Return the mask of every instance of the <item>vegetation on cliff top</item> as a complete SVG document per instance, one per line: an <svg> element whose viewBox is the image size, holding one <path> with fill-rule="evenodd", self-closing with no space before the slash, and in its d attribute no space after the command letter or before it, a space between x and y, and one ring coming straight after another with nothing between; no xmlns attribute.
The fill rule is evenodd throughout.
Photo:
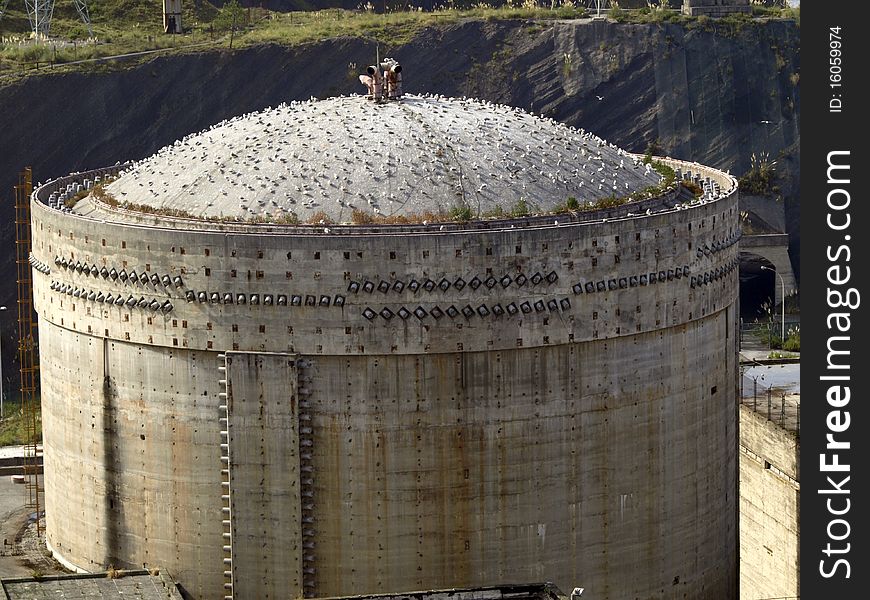
<svg viewBox="0 0 870 600"><path fill-rule="evenodd" d="M37 46L27 41L28 21L24 12L9 10L0 24L0 72L21 72L48 66L57 67L67 63L112 57L123 54L154 51L203 51L228 46L232 19L227 18L228 7L217 8L207 0L184 4L183 21L186 33L182 35L166 35L162 33L162 16L158 5L148 0L106 0L90 6L95 40L88 40L88 30L79 19L72 2L58 2L52 24L52 35L57 40ZM414 9L377 14L371 2L361 4L358 10L327 9L314 11L278 13L258 8L245 8L236 23L232 47L271 43L293 45L330 38L349 36L365 38L382 43L388 52L389 47L403 44L426 27L439 27L465 20L537 20L582 18L589 15L579 0L540 1L541 7L533 0L510 0L501 7L492 7L484 0L464 9L452 8L460 3L448 0L445 7L429 12ZM679 23L689 27L699 27L728 35L752 23L752 19L744 15L713 20L702 17L688 17L668 9L646 7L632 10L616 8L610 11L609 18L620 22L643 23ZM799 9L778 9L755 7L756 16L799 19Z"/></svg>
<svg viewBox="0 0 870 600"><path fill-rule="evenodd" d="M95 40L88 40L88 31L71 5L58 5L52 24L52 37L57 39L41 46L28 42L29 25L25 13L10 10L0 23L0 71L30 69L73 62L155 50L205 50L228 46L232 19L226 18L231 7L217 8L206 0L185 4L182 19L185 30L184 35L165 35L162 30L162 14L155 3L142 0L109 0L93 5L91 12ZM378 15L369 3L354 11L338 9L282 13L256 8L242 9L241 18L235 21L233 47L270 43L293 45L325 39L346 36L367 38L395 46L406 42L424 28L449 24L468 19L493 20L528 19L568 19L584 17L585 9L575 8L571 0L540 6L532 0L493 9L483 1L469 9L445 8L429 12L408 9Z"/></svg>

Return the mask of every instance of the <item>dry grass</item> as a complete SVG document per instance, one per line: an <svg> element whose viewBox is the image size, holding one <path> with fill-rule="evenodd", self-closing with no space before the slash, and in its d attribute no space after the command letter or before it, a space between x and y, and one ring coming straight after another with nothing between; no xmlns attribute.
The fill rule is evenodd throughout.
<svg viewBox="0 0 870 600"><path fill-rule="evenodd" d="M118 579L124 576L125 572L121 569L115 569L114 565L110 565L106 572L106 577L110 579Z"/></svg>
<svg viewBox="0 0 870 600"><path fill-rule="evenodd" d="M317 211L308 217L305 223L314 225L319 224L333 224L333 220L328 214L323 211Z"/></svg>
<svg viewBox="0 0 870 600"><path fill-rule="evenodd" d="M449 214L426 211L420 213L391 215L378 215L359 210L354 210L352 214L351 223L358 225L400 225L423 224L455 221Z"/></svg>

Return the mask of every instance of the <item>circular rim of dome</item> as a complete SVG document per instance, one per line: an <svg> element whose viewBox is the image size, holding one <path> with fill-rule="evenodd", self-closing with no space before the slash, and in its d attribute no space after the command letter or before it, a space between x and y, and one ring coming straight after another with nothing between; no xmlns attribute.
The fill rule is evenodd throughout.
<svg viewBox="0 0 870 600"><path fill-rule="evenodd" d="M98 201L90 193L72 207L67 204L70 188L82 183L85 187L113 175L130 164L121 164L74 173L39 184L34 188L33 199L36 205L67 214L69 218L167 230L191 230L258 235L263 234L302 235L335 234L367 235L390 234L429 234L438 232L501 231L519 228L536 228L588 224L661 215L688 209L727 197L738 191L738 181L728 172L694 162L658 156L653 158L672 168L680 175L680 186L674 185L674 189L666 194L638 202L624 204L614 208L493 220L482 220L406 225L332 225L328 227L304 224L298 225L254 224L238 221L214 221L165 216L158 219L153 215L136 212ZM702 197L690 193L692 186L689 182L694 183L695 193L703 184L704 188Z"/></svg>
<svg viewBox="0 0 870 600"><path fill-rule="evenodd" d="M426 95L374 107L362 96L343 96L320 101L299 102L233 118L186 137L138 163L130 163L105 189L103 208L135 212L151 217L244 225L374 226L448 224L546 218L576 210L594 211L593 203L618 197L626 205L660 185L663 179L642 164L641 156L626 152L592 134L518 109L475 100ZM359 150L361 142L353 140L351 129L360 127L358 117L371 111L381 117L400 115L404 124L420 128L404 133L402 140L414 139L417 163L383 147L396 137L390 132L372 142L372 155L361 154L362 176L349 167L347 152ZM322 154L333 162L323 162L312 180L307 178L314 167L307 166L318 143L328 144ZM413 176L441 181L440 192L422 185L401 187ZM233 191L239 208L232 207L225 179L230 172L240 178ZM346 200L359 179L376 182L352 201ZM190 153L204 169L187 169L176 159ZM581 192L585 183L590 195L577 202L568 190L571 183ZM289 122L291 117L312 113L317 119L302 119L305 129ZM323 176L330 165L340 164L345 175ZM380 201L401 204L400 210L379 211ZM246 172L224 161L234 157L245 161ZM377 156L386 157L387 175L375 165ZM379 177L385 180L381 188L396 184L396 193L378 189ZM470 129L474 129L475 144L463 145ZM451 181L458 201L447 204ZM488 154L486 142L490 140L501 155ZM245 157L227 133L238 134L233 139L249 152ZM328 142L315 136L316 131L337 138ZM465 137L449 138L455 130L465 128ZM338 208L328 211L317 208L332 201ZM271 139L278 127L284 127L277 142ZM306 204L308 211L291 210L298 203ZM346 127L342 135L333 136L339 125ZM516 199L508 202L506 190L512 190ZM439 130L426 120L431 112ZM523 153L519 161L511 156L514 150ZM312 200L315 185L322 196ZM616 196L620 183L627 194ZM400 201L394 197L399 190L406 194ZM470 162L483 151L481 163ZM610 167L606 182L600 173ZM456 156L445 160L447 149ZM282 191L287 202L275 198ZM438 135L447 140L439 147ZM282 145L291 136L294 144ZM288 166L292 157L299 164ZM491 136L480 133L486 127ZM266 205L278 207L272 213ZM544 165L551 158L555 165Z"/></svg>

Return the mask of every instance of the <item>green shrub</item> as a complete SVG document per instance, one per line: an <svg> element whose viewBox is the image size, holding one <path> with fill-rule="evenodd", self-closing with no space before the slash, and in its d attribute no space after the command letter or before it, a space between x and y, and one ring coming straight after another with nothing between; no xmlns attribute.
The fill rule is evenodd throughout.
<svg viewBox="0 0 870 600"><path fill-rule="evenodd" d="M611 7L608 13L608 17L620 23L628 21L629 15L626 11L619 7L618 1L611 1Z"/></svg>
<svg viewBox="0 0 870 600"><path fill-rule="evenodd" d="M245 9L240 6L237 0L230 0L219 10L217 15L214 19L212 23L214 27L217 31L229 31L231 28L237 30L244 27L246 14Z"/></svg>
<svg viewBox="0 0 870 600"><path fill-rule="evenodd" d="M21 409L21 405L8 399L4 404L4 419L0 423L0 446L15 445L25 444L28 440L29 425ZM41 411L37 416L38 439L41 440Z"/></svg>
<svg viewBox="0 0 870 600"><path fill-rule="evenodd" d="M796 352L800 351L800 340L799 336L796 338L789 337L782 346L783 349L787 351Z"/></svg>
<svg viewBox="0 0 870 600"><path fill-rule="evenodd" d="M743 176L739 178L739 185L742 192L751 195L763 196L778 193L779 189L775 184L776 176L775 169L776 161L771 161L768 153L764 152L757 155L753 153L750 158L751 164L750 168Z"/></svg>
<svg viewBox="0 0 870 600"><path fill-rule="evenodd" d="M471 208L466 205L459 205L451 208L450 213L450 219L456 221L461 222L465 222L469 221L473 218L473 214Z"/></svg>
<svg viewBox="0 0 870 600"><path fill-rule="evenodd" d="M521 199L516 202L509 213L511 217L519 217L528 216L530 212L529 206L525 200L521 198Z"/></svg>
<svg viewBox="0 0 870 600"><path fill-rule="evenodd" d="M789 329L787 333L786 339L782 346L784 350L795 352L800 352L800 326L796 326Z"/></svg>
<svg viewBox="0 0 870 600"><path fill-rule="evenodd" d="M653 161L652 164L653 169L661 175L664 179L660 186L660 187L665 188L671 185L676 179L676 173L674 169L664 163L657 161Z"/></svg>

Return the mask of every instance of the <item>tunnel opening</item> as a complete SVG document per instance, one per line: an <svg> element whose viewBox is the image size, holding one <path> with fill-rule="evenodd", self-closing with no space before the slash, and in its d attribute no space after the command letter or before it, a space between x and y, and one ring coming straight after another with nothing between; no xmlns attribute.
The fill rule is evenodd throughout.
<svg viewBox="0 0 870 600"><path fill-rule="evenodd" d="M740 318L745 324L757 321L766 321L770 319L770 311L775 311L775 292L776 278L774 265L766 259L758 255L750 253L741 253L739 268L740 292Z"/></svg>

